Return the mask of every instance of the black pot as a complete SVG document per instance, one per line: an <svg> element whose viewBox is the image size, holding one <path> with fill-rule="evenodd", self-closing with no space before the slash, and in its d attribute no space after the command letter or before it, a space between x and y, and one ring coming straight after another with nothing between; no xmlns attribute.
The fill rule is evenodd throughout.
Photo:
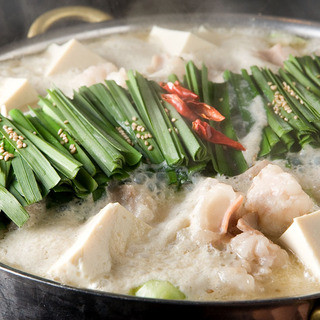
<svg viewBox="0 0 320 320"><path fill-rule="evenodd" d="M214 302L176 301L140 298L69 287L25 273L4 265L0 263L0 291L1 295L0 312L0 318L4 320L35 319L41 320L50 319L153 319L175 319L179 318L210 319L254 319L258 320L307 319L320 298L320 293L296 297L290 297L265 300ZM79 39L86 39L109 34L122 33L149 28L154 23L170 27L186 26L186 19L190 27L205 22L212 26L235 27L248 27L280 30L307 37L320 37L320 24L305 22L296 20L291 21L284 18L258 17L254 15L221 15L205 14L193 15L189 14L187 20L185 15L163 16L106 22L88 26L84 32L82 27L71 27L63 31L64 35L54 32L19 43L14 44L14 48L9 46L0 56L0 60L16 57L25 54L40 51L53 41L57 43L61 43L75 36Z"/></svg>

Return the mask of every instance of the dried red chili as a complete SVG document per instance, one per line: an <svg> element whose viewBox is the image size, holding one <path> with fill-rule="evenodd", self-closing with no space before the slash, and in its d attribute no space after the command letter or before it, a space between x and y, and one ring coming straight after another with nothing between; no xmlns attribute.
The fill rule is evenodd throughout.
<svg viewBox="0 0 320 320"><path fill-rule="evenodd" d="M206 122L199 120L201 119L196 119L192 124L192 129L203 139L216 144L220 144L228 146L238 150L245 151L246 149L238 142L231 139L223 134L212 127Z"/></svg>
<svg viewBox="0 0 320 320"><path fill-rule="evenodd" d="M216 121L220 122L221 121L225 119L225 117L217 110L213 107L205 103L204 103L197 101L188 101L186 102L189 108L201 117L205 119Z"/></svg>
<svg viewBox="0 0 320 320"><path fill-rule="evenodd" d="M171 94L175 94L179 96L182 99L186 101L187 100L199 100L199 96L193 92L185 88L180 85L179 81L175 81L174 83L170 82L166 83L162 82L160 84L161 87Z"/></svg>
<svg viewBox="0 0 320 320"><path fill-rule="evenodd" d="M169 103L176 109L179 114L191 121L193 121L197 119L198 117L198 115L192 111L182 99L176 94L162 94L161 96L163 100Z"/></svg>

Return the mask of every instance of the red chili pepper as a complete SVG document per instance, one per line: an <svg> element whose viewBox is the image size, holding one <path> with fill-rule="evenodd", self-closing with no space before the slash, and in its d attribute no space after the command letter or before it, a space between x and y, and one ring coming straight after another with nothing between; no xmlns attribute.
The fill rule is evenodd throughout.
<svg viewBox="0 0 320 320"><path fill-rule="evenodd" d="M220 144L228 146L238 150L245 151L246 149L238 142L231 139L223 134L212 127L206 122L199 120L201 119L196 119L192 124L192 129L203 139L216 144Z"/></svg>
<svg viewBox="0 0 320 320"><path fill-rule="evenodd" d="M179 114L191 121L195 121L198 117L196 113L194 113L180 97L176 94L162 94L161 96L163 100L169 103L176 109Z"/></svg>
<svg viewBox="0 0 320 320"><path fill-rule="evenodd" d="M186 101L188 107L196 113L203 118L210 120L217 121L219 122L225 119L225 117L218 111L213 107L205 103L204 103L197 101L193 101L189 100L191 101Z"/></svg>
<svg viewBox="0 0 320 320"><path fill-rule="evenodd" d="M186 100L199 100L199 96L193 92L185 88L180 85L179 81L175 81L174 83L170 82L166 83L161 82L160 85L163 89L164 89L169 93L173 94L177 94L181 99Z"/></svg>

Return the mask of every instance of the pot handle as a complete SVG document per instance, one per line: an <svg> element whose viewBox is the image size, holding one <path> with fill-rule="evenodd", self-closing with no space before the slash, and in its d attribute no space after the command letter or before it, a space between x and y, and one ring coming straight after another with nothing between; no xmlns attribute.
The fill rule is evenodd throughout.
<svg viewBox="0 0 320 320"><path fill-rule="evenodd" d="M45 32L54 24L59 21L67 19L75 19L84 21L94 23L100 22L112 19L112 16L100 10L93 8L85 6L67 6L48 11L38 17L32 24L29 29L27 36L29 38L36 36Z"/></svg>
<svg viewBox="0 0 320 320"><path fill-rule="evenodd" d="M310 320L320 320L320 309L318 306L312 313L310 316Z"/></svg>

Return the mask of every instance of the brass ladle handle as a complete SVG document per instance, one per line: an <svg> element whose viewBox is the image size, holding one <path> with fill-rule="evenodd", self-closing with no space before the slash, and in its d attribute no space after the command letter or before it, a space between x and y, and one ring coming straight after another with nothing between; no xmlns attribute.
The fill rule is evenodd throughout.
<svg viewBox="0 0 320 320"><path fill-rule="evenodd" d="M46 32L52 25L59 21L67 19L75 19L87 22L94 23L100 22L112 19L112 16L100 10L93 8L85 6L68 6L55 9L48 11L41 15L34 21L30 27L28 32L27 37L30 38Z"/></svg>

